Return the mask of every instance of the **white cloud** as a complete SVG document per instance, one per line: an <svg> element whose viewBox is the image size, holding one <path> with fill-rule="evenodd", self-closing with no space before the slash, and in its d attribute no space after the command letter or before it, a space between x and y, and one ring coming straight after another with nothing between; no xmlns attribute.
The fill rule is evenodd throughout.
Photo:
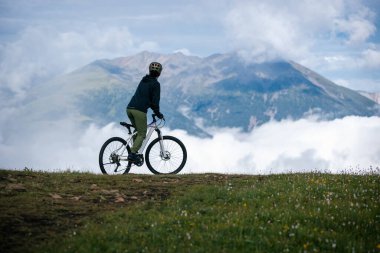
<svg viewBox="0 0 380 253"><path fill-rule="evenodd" d="M337 84L354 90L366 91L371 92L375 92L379 93L380 91L380 79L372 79L366 78L360 79L355 78L351 79L336 79L332 80Z"/></svg>
<svg viewBox="0 0 380 253"><path fill-rule="evenodd" d="M369 37L375 33L376 29L375 25L369 20L373 15L371 11L367 8L361 7L356 13L350 14L348 18L339 18L335 21L336 29L336 33L346 33L347 37L346 43L356 45L365 42Z"/></svg>
<svg viewBox="0 0 380 253"><path fill-rule="evenodd" d="M379 77L376 73L380 73L380 56L379 45L369 40L376 35L375 16L377 10L370 10L362 0L350 0L346 1L336 0L309 1L305 0L291 0L284 3L278 0L260 1L240 1L231 8L225 20L228 36L235 47L246 60L257 62L282 59L295 61L315 71L329 79L357 79L367 79L371 82L359 83L355 85L351 82L350 87L370 91L379 91L380 87L374 90L373 85Z"/></svg>
<svg viewBox="0 0 380 253"><path fill-rule="evenodd" d="M366 49L366 50L362 52L362 63L363 67L375 69L375 70L380 71L380 52L379 50L370 48L371 49Z"/></svg>
<svg viewBox="0 0 380 253"><path fill-rule="evenodd" d="M205 140L184 136L182 137L189 147L190 159L187 171L192 172L199 172L244 173L254 174L261 173L295 171L327 170L333 172L338 172L342 170L348 170L367 169L371 166L380 167L380 140L376 137L380 127L380 118L376 117L368 118L352 117L332 121L318 122L311 119L305 119L297 121L270 122L247 134L239 133L235 131L216 132L213 139Z"/></svg>
<svg viewBox="0 0 380 253"><path fill-rule="evenodd" d="M186 48L182 48L180 49L174 50L174 53L181 53L187 56L193 55L190 51L190 50Z"/></svg>
<svg viewBox="0 0 380 253"><path fill-rule="evenodd" d="M145 49L154 50L158 49L157 43L146 41L140 41L132 35L127 27L102 27L92 24L83 23L80 26L68 29L64 27L53 25L40 25L26 27L15 41L7 42L0 47L0 55L2 55L0 62L0 90L6 91L12 94L11 99L16 100L22 99L26 96L26 92L31 86L45 81L59 74L66 73L100 58L112 58L121 56L140 51ZM7 100L11 100L8 95Z"/></svg>
<svg viewBox="0 0 380 253"><path fill-rule="evenodd" d="M321 71L326 71L355 70L380 71L380 51L375 47L371 48L364 49L364 50L353 55L340 53L328 54L321 56L314 56L308 59L302 60L301 63L308 65L312 65Z"/></svg>
<svg viewBox="0 0 380 253"><path fill-rule="evenodd" d="M362 0L323 0L319 1L297 0L282 1L276 0L261 1L257 0L219 1L216 7L215 2L209 0L195 3L170 3L164 11L158 8L162 3L137 3L132 5L126 1L115 0L112 4L100 2L90 3L63 2L59 7L45 3L50 1L21 1L16 4L12 1L4 1L4 17L0 17L4 24L1 28L0 45L0 93L11 92L15 95L11 99L16 101L27 96L25 92L33 83L38 83L81 66L99 58L113 58L135 53L143 50L169 52L179 49L185 54L194 54L209 55L239 49L244 57L260 61L276 58L286 58L299 62L329 78L329 72L335 71L370 68L374 71L379 71L378 45L369 45L368 40L375 37L376 28L374 24L376 8L369 9ZM159 33L151 33L152 29Z"/></svg>
<svg viewBox="0 0 380 253"><path fill-rule="evenodd" d="M346 118L319 122L312 119L304 119L296 121L269 122L257 128L250 133L242 133L235 129L213 129L213 138L206 139L190 136L183 131L163 129L164 134L176 136L186 145L188 153L188 161L182 173L202 173L206 172L227 173L261 174L320 170L338 173L344 170L351 172L358 172L369 171L370 165L374 168L380 167L380 140L377 136L380 131L380 117L367 118L351 116ZM18 138L7 144L1 144L0 149L1 158L0 167L5 168L22 168L27 167L36 169L53 170L63 170L68 168L81 171L89 171L100 173L97 162L99 149L104 141L112 136L125 136L126 132L114 124L110 124L102 128L92 125L86 128L80 128L68 120L64 120L48 127L37 126L32 134L19 133L26 138ZM131 173L150 173L145 166L132 168Z"/></svg>
<svg viewBox="0 0 380 253"><path fill-rule="evenodd" d="M61 120L53 122L45 122L45 121L30 123L25 131L18 129L13 132L7 132L7 138L0 143L0 168L21 169L25 167L50 171L56 171L70 169L82 171L89 171L98 172L97 158L99 150L104 141L113 135L122 135L123 133L120 128L116 128L113 123L101 128L91 125L87 127L83 127L76 123L73 118L66 118Z"/></svg>
<svg viewBox="0 0 380 253"><path fill-rule="evenodd" d="M375 14L358 0L343 1L339 0L305 1L291 0L284 3L278 0L260 1L241 1L233 7L227 16L226 21L227 33L237 49L241 49L247 57L256 61L262 61L282 58L307 62L307 59L316 57L320 55L331 55L332 49L344 55L348 51L367 50L367 40L377 31L373 21Z"/></svg>
<svg viewBox="0 0 380 253"><path fill-rule="evenodd" d="M300 43L301 34L302 30L299 28L297 17L288 12L288 10L282 10L272 3L264 2L251 2L238 5L230 11L227 17L227 26L230 36L238 49L242 49L253 59L258 62L280 57L291 58L298 57L305 54L308 46L309 42L304 40Z"/></svg>
<svg viewBox="0 0 380 253"><path fill-rule="evenodd" d="M313 70L317 69L319 73L325 76L329 79L338 84L354 90L361 90L371 92L380 92L380 52L376 46L371 47L363 50L363 51L353 55L349 54L332 54L328 55L311 57L299 62L306 66L313 66Z"/></svg>

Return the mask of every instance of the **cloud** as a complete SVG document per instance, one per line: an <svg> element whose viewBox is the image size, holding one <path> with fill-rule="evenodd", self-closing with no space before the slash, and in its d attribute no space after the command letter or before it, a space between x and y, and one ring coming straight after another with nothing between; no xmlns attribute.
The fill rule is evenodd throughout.
<svg viewBox="0 0 380 253"><path fill-rule="evenodd" d="M227 28L230 36L238 49L242 49L247 53L258 62L268 60L280 57L293 58L299 54L304 54L308 43L300 43L301 32L300 28L297 24L297 19L285 10L281 11L277 8L275 4L269 4L265 2L257 2L251 3L246 2L238 5L230 11L227 17ZM294 50L296 45L300 45L299 50Z"/></svg>
<svg viewBox="0 0 380 253"><path fill-rule="evenodd" d="M380 50L369 48L371 49L366 49L362 54L362 63L363 67L380 70Z"/></svg>
<svg viewBox="0 0 380 253"><path fill-rule="evenodd" d="M332 80L337 84L355 90L373 92L379 93L380 91L380 79L373 79L365 78L361 79L355 78L351 78L353 79L336 79Z"/></svg>
<svg viewBox="0 0 380 253"><path fill-rule="evenodd" d="M270 122L255 129L250 133L240 133L234 130L215 132L213 139L203 140L185 136L182 137L189 147L190 158L188 172L202 172L206 171L228 173L241 173L256 174L261 173L295 171L327 170L333 172L344 170L366 169L371 166L380 167L380 141L376 136L380 128L380 118L376 117L369 118L353 117L320 122L310 119L294 121Z"/></svg>
<svg viewBox="0 0 380 253"><path fill-rule="evenodd" d="M92 61L103 58L112 58L140 51L145 49L154 50L158 49L157 43L148 41L141 41L130 33L128 27L115 27L111 26L103 27L89 23L81 23L76 27L68 27L56 24L52 25L35 25L29 26L20 32L20 36L17 39L1 44L0 51L1 58L0 63L0 96L4 101L4 97L8 92L7 100L19 101L26 97L26 91L34 85L37 85L57 75L69 72Z"/></svg>
<svg viewBox="0 0 380 253"><path fill-rule="evenodd" d="M122 136L124 134L120 128L116 128L114 124L110 124L101 128L94 126L96 125L83 126L76 122L74 118L69 117L55 122L49 122L43 121L31 123L26 130L15 129L14 132L7 132L7 138L0 143L0 151L1 157L0 164L0 168L21 169L25 167L50 171L56 171L70 169L81 171L87 171L98 172L97 158L99 150L104 141L114 135Z"/></svg>
<svg viewBox="0 0 380 253"><path fill-rule="evenodd" d="M177 53L181 53L187 56L193 55L190 51L190 50L186 48L183 48L175 50L172 52Z"/></svg>
<svg viewBox="0 0 380 253"><path fill-rule="evenodd" d="M368 19L372 19L374 14L368 9L361 6L359 10L355 13L350 14L347 18L337 18L335 21L335 25L336 33L341 33L346 35L346 43L356 45L367 41L368 38L375 33L376 29L375 25Z"/></svg>
<svg viewBox="0 0 380 253"><path fill-rule="evenodd" d="M337 54L332 54L328 55L311 57L300 63L307 66L311 65L321 73L331 80L340 85L355 90L360 90L372 92L380 92L380 52L377 46L374 45L366 49L353 55Z"/></svg>
<svg viewBox="0 0 380 253"><path fill-rule="evenodd" d="M345 1L335 0L310 1L302 0L295 0L287 1L286 5L277 0L268 1L241 1L231 9L226 18L227 33L237 49L243 49L244 55L257 61L271 60L281 58L302 61L316 55L328 53L335 49L339 52L356 49L351 47L362 46L377 31L373 22L375 14L358 0Z"/></svg>
<svg viewBox="0 0 380 253"><path fill-rule="evenodd" d="M175 136L183 141L187 148L188 154L188 161L182 173L203 173L207 172L249 174L260 174L294 172L305 172L317 170L338 173L342 171L355 172L369 172L370 168L380 167L380 140L377 136L380 131L380 117L374 117L367 118L351 116L331 121L318 121L311 119L304 119L296 121L287 120L279 122L273 121L256 128L251 133L243 133L236 129L214 129L212 138L204 139L189 135L181 130L175 130L163 129L164 134ZM66 120L49 124L44 123L32 128L32 132L24 133L19 132L16 137L0 145L1 158L0 163L1 168L22 168L26 167L53 171L68 169L100 173L97 162L99 150L104 141L112 136L126 136L125 130L112 123L102 127L92 125L85 127L77 125L71 120ZM145 166L134 167L131 173L150 173Z"/></svg>
<svg viewBox="0 0 380 253"><path fill-rule="evenodd" d="M276 0L261 1L255 0L219 1L217 6L210 0L184 4L182 2L166 4L166 8L162 9L163 2L130 4L126 1L117 0L105 3L101 1L87 2L64 1L57 5L45 4L50 1L20 1L16 4L8 0L3 3L0 18L0 98L3 102L6 93L14 96L7 96L7 103L21 100L28 95L24 92L32 86L77 68L99 58L110 58L128 55L144 50L168 53L178 49L187 54L204 56L238 50L247 59L258 61L281 58L297 61L329 78L338 79L337 72L347 69L362 69L369 68L374 72L379 69L379 44L370 45L368 41L378 37L374 23L377 6L370 8L368 1L356 0L323 0L319 1L297 0L282 1ZM1 101L0 106L6 106Z"/></svg>
<svg viewBox="0 0 380 253"><path fill-rule="evenodd" d="M375 71L380 70L380 52L376 47L368 48L354 55L336 54L336 53L328 55L320 56L315 56L305 62L317 66L317 68L324 71L355 70L361 69L368 71Z"/></svg>
<svg viewBox="0 0 380 253"><path fill-rule="evenodd" d="M315 71L329 79L372 79L371 83L375 82L380 71L380 54L378 40L378 33L376 25L376 8L371 9L366 1L356 0L343 1L339 0L324 0L320 1L294 0L287 1L285 6L282 1L277 0L261 1L248 1L242 0L232 6L225 19L226 33L232 44L245 60L257 62L282 59L295 61ZM373 90L372 85L366 86L364 82L354 85L351 81L349 88L367 90ZM379 85L376 91L380 91Z"/></svg>

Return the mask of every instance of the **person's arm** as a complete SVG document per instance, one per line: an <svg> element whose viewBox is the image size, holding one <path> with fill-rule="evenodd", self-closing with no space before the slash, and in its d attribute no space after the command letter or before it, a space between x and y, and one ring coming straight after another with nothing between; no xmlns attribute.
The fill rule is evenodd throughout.
<svg viewBox="0 0 380 253"><path fill-rule="evenodd" d="M160 83L157 82L154 86L152 100L151 107L154 113L158 116L162 115L160 111L160 105L159 107L160 99Z"/></svg>

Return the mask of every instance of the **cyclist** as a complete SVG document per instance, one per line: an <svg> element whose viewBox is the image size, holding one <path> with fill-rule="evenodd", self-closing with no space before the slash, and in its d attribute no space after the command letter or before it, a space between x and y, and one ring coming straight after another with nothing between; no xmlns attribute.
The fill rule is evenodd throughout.
<svg viewBox="0 0 380 253"><path fill-rule="evenodd" d="M157 62L152 62L149 66L149 74L143 77L138 86L133 97L131 99L127 107L127 114L131 122L134 126L137 132L136 136L134 139L133 145L131 149L131 152L128 156L128 160L134 163L138 162L139 158L137 153L141 146L146 136L147 130L147 112L148 108L151 108L156 116L160 119L163 119L164 117L160 110L159 104L160 100L160 84L157 79L160 75L162 70L162 65Z"/></svg>

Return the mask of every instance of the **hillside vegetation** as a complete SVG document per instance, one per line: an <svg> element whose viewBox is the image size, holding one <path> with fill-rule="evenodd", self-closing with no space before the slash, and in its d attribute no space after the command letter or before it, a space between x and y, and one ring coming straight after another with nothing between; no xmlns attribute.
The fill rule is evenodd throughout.
<svg viewBox="0 0 380 253"><path fill-rule="evenodd" d="M167 176L139 175L108 176L82 173L56 173L0 170L0 252L191 252L380 252L380 178L378 174L368 175L336 175L319 173L270 175L264 176L205 174L175 175Z"/></svg>

